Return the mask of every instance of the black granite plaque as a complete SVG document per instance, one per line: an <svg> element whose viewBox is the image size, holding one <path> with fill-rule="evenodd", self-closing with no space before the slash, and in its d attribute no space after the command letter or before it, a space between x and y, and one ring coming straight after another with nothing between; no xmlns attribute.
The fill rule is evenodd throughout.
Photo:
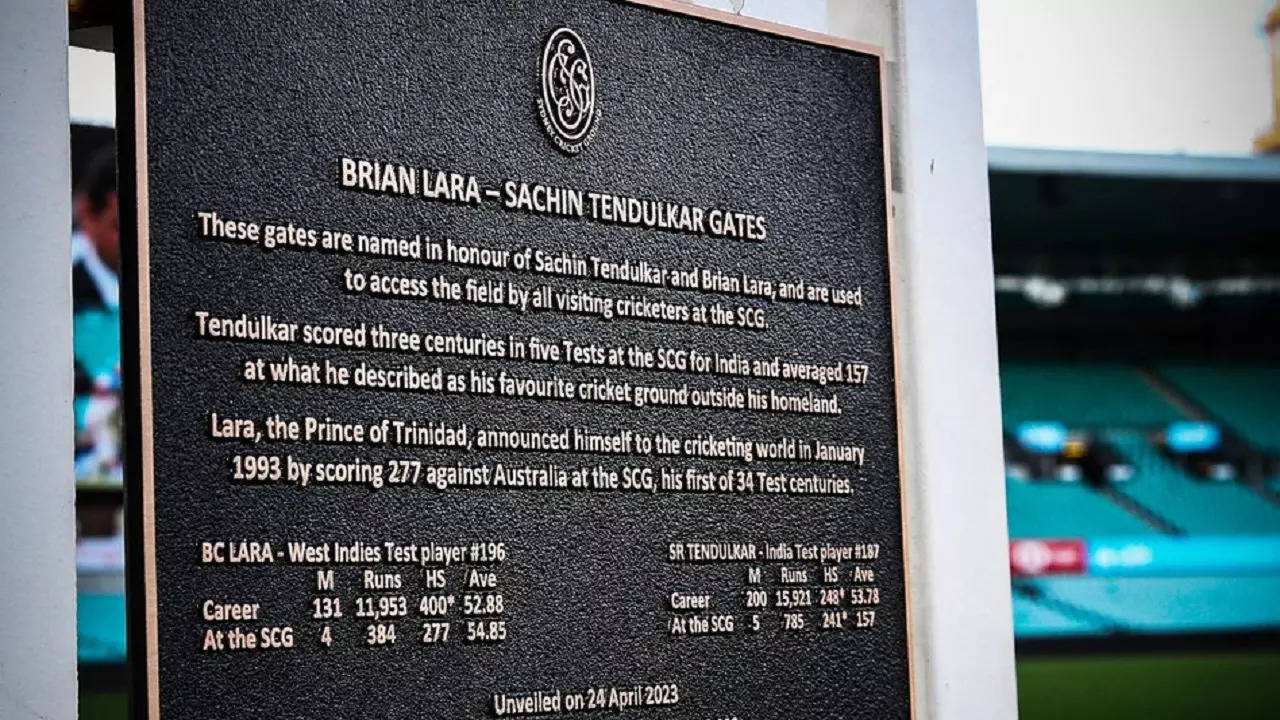
<svg viewBox="0 0 1280 720"><path fill-rule="evenodd" d="M887 207L882 60L875 50L663 3L358 0L333 4L256 0L219 4L147 1L121 30L122 138L128 269L130 367L131 643L139 718L460 718L558 716L659 718L909 718L910 698Z"/></svg>

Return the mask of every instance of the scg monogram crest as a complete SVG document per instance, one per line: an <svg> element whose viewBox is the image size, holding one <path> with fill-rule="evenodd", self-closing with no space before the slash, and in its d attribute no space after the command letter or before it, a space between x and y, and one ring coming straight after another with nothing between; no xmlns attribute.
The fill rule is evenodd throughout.
<svg viewBox="0 0 1280 720"><path fill-rule="evenodd" d="M546 131L552 142L562 151L569 154L577 154L590 142L595 133L600 115L596 94L594 69L587 49L580 36L571 29L562 27L552 32L543 49L541 64L541 96L538 103L540 116Z"/></svg>

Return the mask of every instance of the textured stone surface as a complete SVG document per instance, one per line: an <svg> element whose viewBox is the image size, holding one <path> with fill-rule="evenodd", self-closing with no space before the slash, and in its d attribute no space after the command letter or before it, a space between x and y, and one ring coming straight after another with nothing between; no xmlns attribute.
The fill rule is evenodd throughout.
<svg viewBox="0 0 1280 720"><path fill-rule="evenodd" d="M422 2L375 0L315 4L254 0L224 4L147 2L150 203L161 705L166 718L484 718L491 691L677 681L682 697L677 708L634 711L633 718L888 718L909 716L878 59L618 2ZM208 440L206 413L297 414L302 411L367 422L384 416L519 427L653 428L765 438L785 434L861 443L869 458L853 499L411 490L232 486L227 479L234 446ZM656 409L371 391L248 385L234 378L240 363L255 356L312 358L336 352L196 340L192 312L199 307L223 315L268 312L289 320L377 320L393 327L579 338L870 362L873 382L866 388L840 390L846 414L835 418L681 409ZM431 277L433 273L508 277L452 267L253 248L196 239L195 212L399 235L421 233L504 248L539 248L863 287L868 306L853 312L792 303L767 304L771 329L751 332L348 296L338 286L344 266ZM315 574L304 569L199 568L198 541L242 539L508 541L513 553L501 569L510 639L500 646L362 648L354 644L364 625L353 617L336 625L333 649L318 646L308 612ZM727 591L743 582L736 566L670 567L664 559L668 541L695 540L882 542L880 606L876 629L862 633L673 638L666 635L663 599L672 588ZM769 218L769 242L754 244L342 191L335 162L343 155L475 173L488 184L511 178L756 211ZM538 61L546 34L561 25L577 29L593 56L602 116L594 142L571 158L550 146L537 115ZM291 652L201 654L197 607L205 597L261 601L265 617L293 623L302 647ZM394 457L404 453L300 445L307 458ZM547 366L443 359L441 364L543 374ZM690 302L730 297L647 290L650 296ZM621 296L620 286L525 277L561 286L578 284ZM402 356L344 351L341 357L388 363ZM610 371L611 377L675 381L678 376ZM578 458L523 455L506 459L571 463ZM415 622L402 622L402 643L416 641ZM600 373L557 366L559 374L583 378ZM421 453L425 461L468 459L448 453ZM721 379L690 378L691 386L718 385Z"/></svg>

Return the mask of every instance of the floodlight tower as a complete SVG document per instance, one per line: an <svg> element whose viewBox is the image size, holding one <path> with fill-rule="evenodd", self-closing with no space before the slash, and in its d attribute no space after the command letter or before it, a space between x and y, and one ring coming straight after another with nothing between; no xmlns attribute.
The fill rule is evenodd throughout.
<svg viewBox="0 0 1280 720"><path fill-rule="evenodd" d="M1280 153L1280 1L1276 6L1266 16L1263 27L1268 37L1272 68L1273 122L1271 126L1254 140L1255 151L1267 153Z"/></svg>

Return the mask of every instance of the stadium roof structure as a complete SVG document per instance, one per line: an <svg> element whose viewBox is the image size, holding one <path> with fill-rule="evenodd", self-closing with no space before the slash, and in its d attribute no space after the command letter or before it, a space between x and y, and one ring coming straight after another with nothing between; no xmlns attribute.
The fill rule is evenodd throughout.
<svg viewBox="0 0 1280 720"><path fill-rule="evenodd" d="M988 151L989 168L993 172L1074 175L1081 176L1213 181L1280 182L1280 156L1256 155L1236 155L1232 156L1101 152L995 146L989 146Z"/></svg>
<svg viewBox="0 0 1280 720"><path fill-rule="evenodd" d="M1109 274L1180 273L1191 277L1280 272L1280 156L1205 156L1121 154L1014 148L991 148L988 153L996 272L1028 272Z"/></svg>
<svg viewBox="0 0 1280 720"><path fill-rule="evenodd" d="M998 321L1002 348L1030 344L1050 351L1068 343L1083 348L1104 345L1150 349L1155 338L1190 349L1214 347L1213 338L1235 336L1232 347L1280 355L1280 339L1260 330L1259 319L1280 314L1280 157L1130 154L1004 147L988 148L994 262L997 279Z"/></svg>

